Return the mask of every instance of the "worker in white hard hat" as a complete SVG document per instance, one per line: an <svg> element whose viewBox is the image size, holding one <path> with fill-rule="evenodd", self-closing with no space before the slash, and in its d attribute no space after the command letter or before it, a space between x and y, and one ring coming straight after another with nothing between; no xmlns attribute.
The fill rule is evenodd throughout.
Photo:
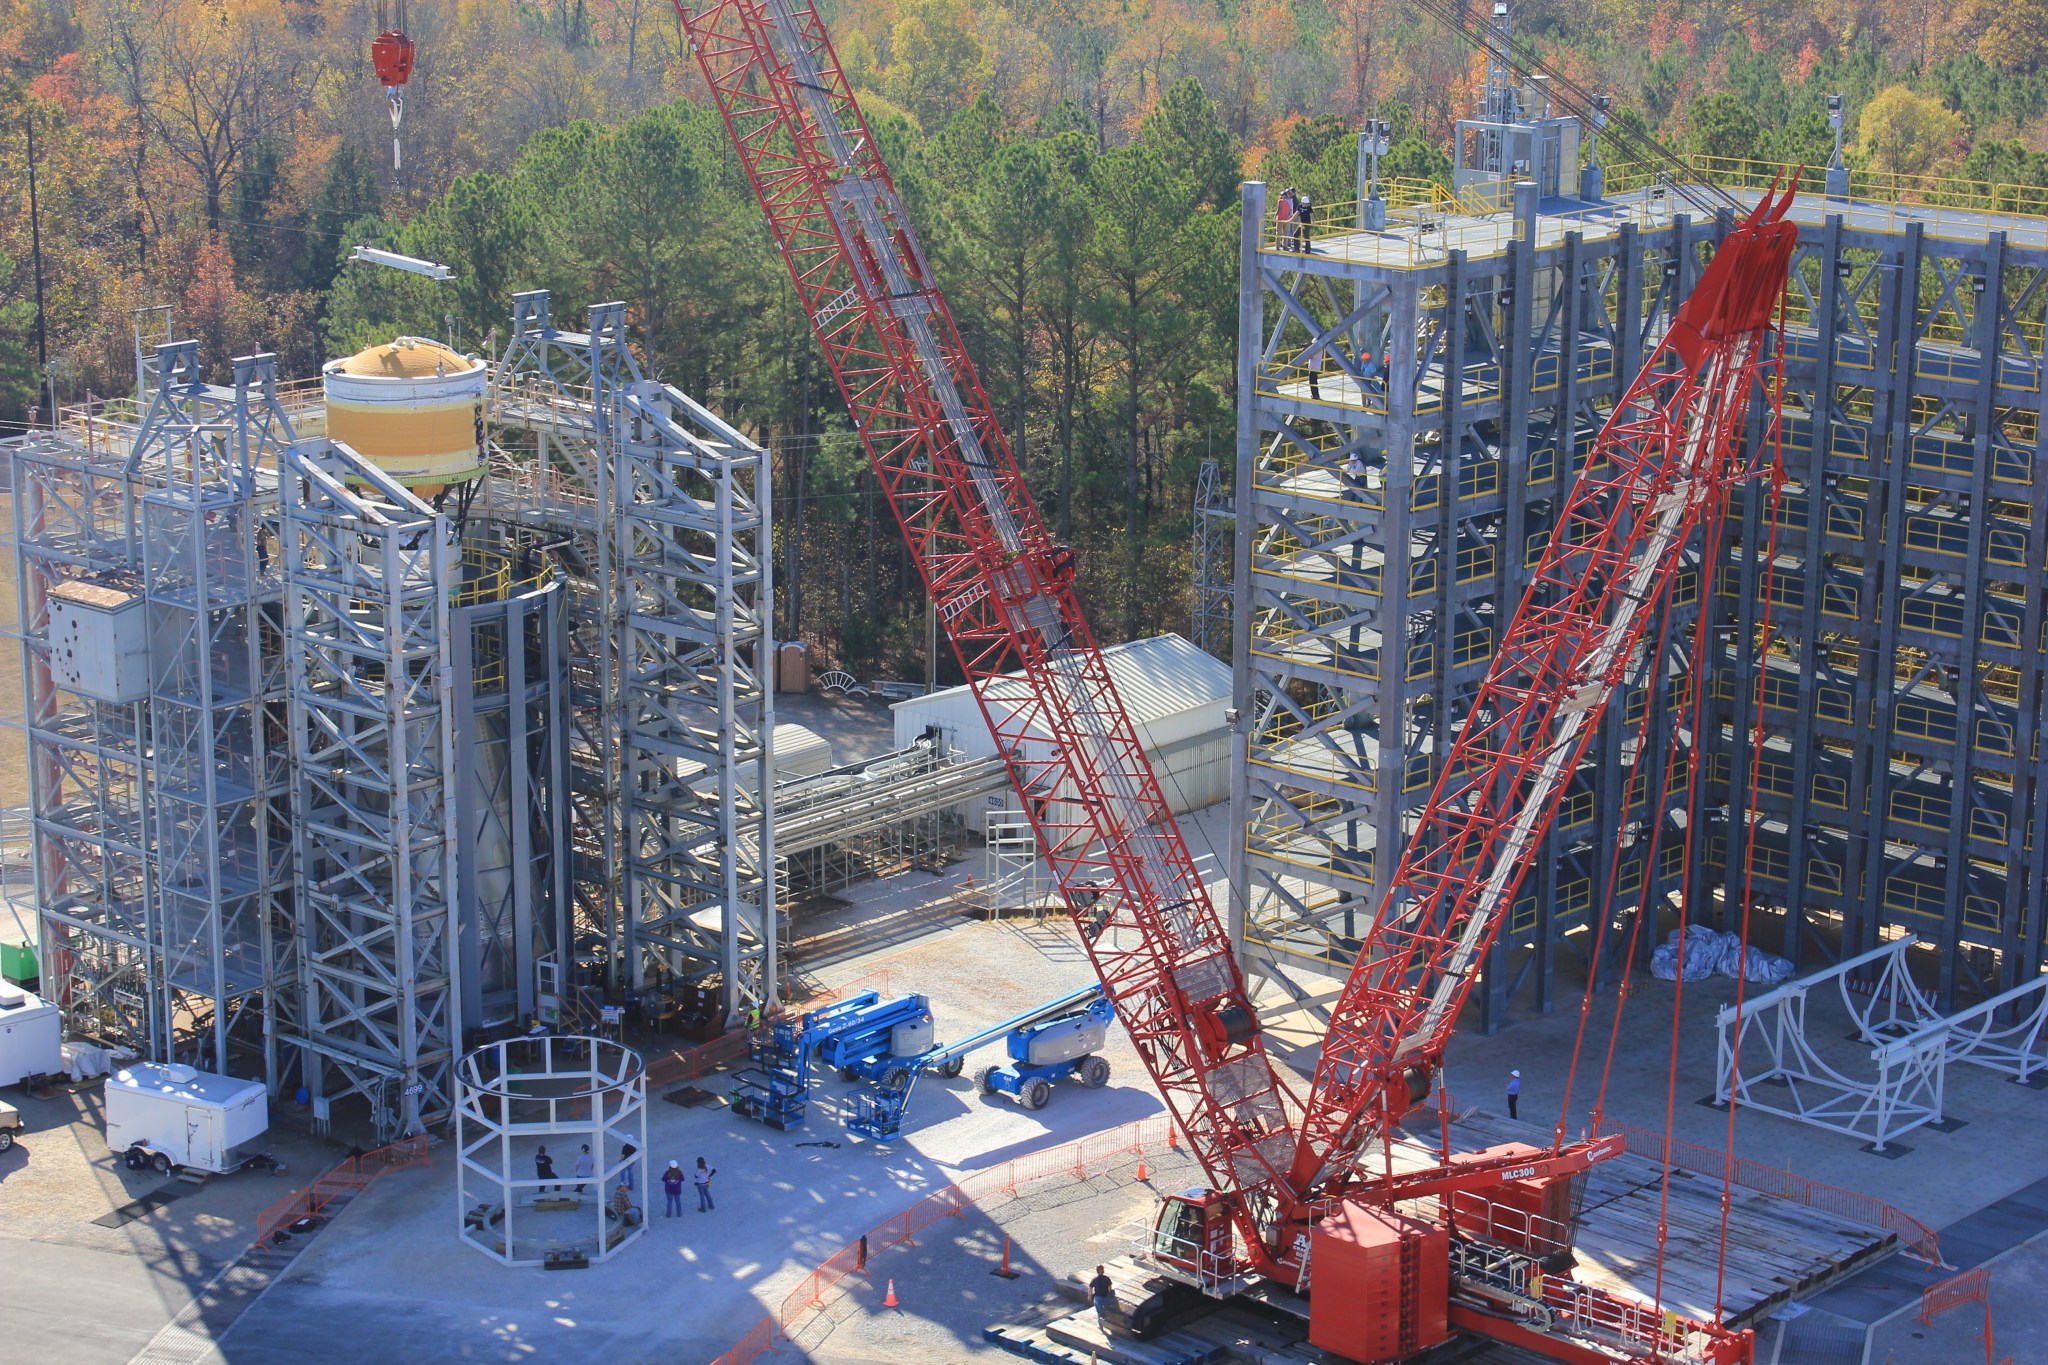
<svg viewBox="0 0 2048 1365"><path fill-rule="evenodd" d="M682 1194L685 1184L684 1172L678 1160L671 1160L663 1174L661 1181L666 1198L666 1208L665 1217L678 1217L683 1210L682 1201Z"/></svg>
<svg viewBox="0 0 2048 1365"><path fill-rule="evenodd" d="M1518 1103L1521 1086L1521 1073L1519 1069L1512 1070L1506 1085L1506 1097L1511 1119L1518 1119Z"/></svg>

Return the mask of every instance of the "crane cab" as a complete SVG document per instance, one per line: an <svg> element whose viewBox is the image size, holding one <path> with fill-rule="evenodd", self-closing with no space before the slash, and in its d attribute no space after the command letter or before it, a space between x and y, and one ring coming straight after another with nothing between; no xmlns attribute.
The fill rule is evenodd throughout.
<svg viewBox="0 0 2048 1365"><path fill-rule="evenodd" d="M1149 1249L1150 1259L1163 1275L1209 1294L1230 1294L1242 1285L1242 1271L1235 1255L1229 1196L1220 1191L1197 1187L1164 1196L1157 1212Z"/></svg>

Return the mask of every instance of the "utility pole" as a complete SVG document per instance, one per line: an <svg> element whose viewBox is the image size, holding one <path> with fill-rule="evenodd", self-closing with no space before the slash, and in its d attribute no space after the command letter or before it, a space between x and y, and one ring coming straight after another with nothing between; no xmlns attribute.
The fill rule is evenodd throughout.
<svg viewBox="0 0 2048 1365"><path fill-rule="evenodd" d="M46 390L48 409L48 424L53 430L57 424L57 415L54 382L50 374L47 359L47 336L44 295L44 272L40 242L37 164L32 111L24 111L31 220L32 256L36 313L37 364Z"/></svg>

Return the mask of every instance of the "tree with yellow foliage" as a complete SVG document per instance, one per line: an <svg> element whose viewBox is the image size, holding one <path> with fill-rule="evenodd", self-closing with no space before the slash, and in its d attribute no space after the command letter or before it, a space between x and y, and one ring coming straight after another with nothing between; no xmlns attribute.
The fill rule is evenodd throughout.
<svg viewBox="0 0 2048 1365"><path fill-rule="evenodd" d="M1901 84L1881 91L1866 104L1860 120L1858 150L1876 170L1908 175L1927 175L1954 158L1965 129L1963 120L1933 96L1921 94Z"/></svg>
<svg viewBox="0 0 2048 1365"><path fill-rule="evenodd" d="M2048 0L1967 0L1957 17L1956 32L1960 35L1975 35L1975 48L1986 63L2007 74L2030 74L2048 66Z"/></svg>

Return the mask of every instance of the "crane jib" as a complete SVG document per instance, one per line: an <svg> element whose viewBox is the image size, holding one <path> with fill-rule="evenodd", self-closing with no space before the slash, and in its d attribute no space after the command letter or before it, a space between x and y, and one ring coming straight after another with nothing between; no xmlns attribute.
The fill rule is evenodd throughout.
<svg viewBox="0 0 2048 1365"><path fill-rule="evenodd" d="M1478 970L1617 688L1673 582L1696 532L1724 516L1731 488L1759 472L1771 431L1745 455L1741 432L1757 388L1771 307L1783 290L1796 229L1781 221L1791 193L1770 196L1722 245L1696 291L1598 436L1465 723L1458 734L1336 1007L1304 1115L1290 1183L1313 1190L1348 1166L1356 1152L1400 1117L1374 1079L1408 1065L1434 1066Z"/></svg>

